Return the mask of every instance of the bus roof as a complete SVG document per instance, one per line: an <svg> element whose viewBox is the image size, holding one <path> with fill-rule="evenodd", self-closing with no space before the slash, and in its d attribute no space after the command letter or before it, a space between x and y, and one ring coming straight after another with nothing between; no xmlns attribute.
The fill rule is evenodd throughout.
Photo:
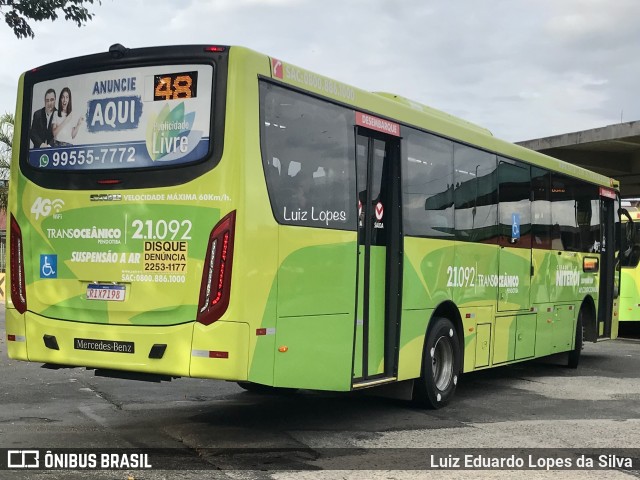
<svg viewBox="0 0 640 480"><path fill-rule="evenodd" d="M418 110L432 116L439 117L447 121L457 123L461 126L478 132L479 133L493 136L491 131L483 127L455 116L420 103L396 94L385 92L373 92L373 93L392 100L411 108Z"/></svg>
<svg viewBox="0 0 640 480"><path fill-rule="evenodd" d="M537 166L569 175L596 184L619 190L619 182L603 175L497 138L487 129L462 119L395 94L383 92L368 92L271 57L271 71L272 77L287 84L330 98L338 102L350 105L358 109L384 117L407 126L415 127L445 137L466 143L486 150L496 154L521 160Z"/></svg>
<svg viewBox="0 0 640 480"><path fill-rule="evenodd" d="M349 105L356 109L389 119L400 124L420 129L486 150L496 154L521 160L553 171L557 171L589 182L619 190L619 182L615 180L583 168L494 137L489 130L470 122L398 95L384 92L369 92L270 57L271 77L286 84L332 99L337 102ZM199 51L203 52L211 46L203 45L186 45L167 47L151 47L132 49L124 49L128 61L143 61L153 55L161 59L169 54L176 55L183 51L193 53ZM51 72L65 72L69 66L75 66L113 57L115 53L101 53L68 59L42 66L34 70L47 69ZM243 56L250 61L259 62L264 55L244 47L236 46L230 47L224 46L215 51L227 53L232 57Z"/></svg>

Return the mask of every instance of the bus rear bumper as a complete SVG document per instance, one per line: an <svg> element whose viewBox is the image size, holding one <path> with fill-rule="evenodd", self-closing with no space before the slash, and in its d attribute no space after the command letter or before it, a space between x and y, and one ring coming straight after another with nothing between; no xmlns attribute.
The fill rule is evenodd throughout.
<svg viewBox="0 0 640 480"><path fill-rule="evenodd" d="M54 364L177 376L237 380L247 380L249 324L218 321L208 327L195 322L170 326L151 326L96 324L57 320L30 313L20 314L14 309L6 309L7 348L9 357L13 359Z"/></svg>
<svg viewBox="0 0 640 480"><path fill-rule="evenodd" d="M193 340L191 352L190 376L200 378L210 378L240 381L247 380L248 376L249 348L249 323L228 322L219 320L208 326L195 322L193 326Z"/></svg>

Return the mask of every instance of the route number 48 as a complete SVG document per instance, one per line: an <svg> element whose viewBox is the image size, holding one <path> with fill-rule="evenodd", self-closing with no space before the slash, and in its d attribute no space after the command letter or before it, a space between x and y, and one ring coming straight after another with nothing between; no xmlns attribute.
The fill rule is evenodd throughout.
<svg viewBox="0 0 640 480"><path fill-rule="evenodd" d="M154 91L154 101L161 100L187 99L196 97L196 79L197 72L162 75L155 76L154 81L155 86Z"/></svg>

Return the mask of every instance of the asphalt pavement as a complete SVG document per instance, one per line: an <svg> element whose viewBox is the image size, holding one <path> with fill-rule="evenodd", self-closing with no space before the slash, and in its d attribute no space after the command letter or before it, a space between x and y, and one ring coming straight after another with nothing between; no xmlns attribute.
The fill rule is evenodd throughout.
<svg viewBox="0 0 640 480"><path fill-rule="evenodd" d="M532 361L462 376L453 403L438 411L421 410L406 402L359 394L303 391L287 395L260 395L249 393L230 382L182 378L166 383L151 383L94 376L93 371L80 368L49 370L38 364L7 359L4 308L0 311L0 449L41 449L54 452L80 448L90 452L167 452L160 469L0 471L0 478L70 480L89 478L136 480L230 478L304 479L309 478L640 478L640 340L632 338L586 344L578 370L567 369L559 359ZM435 463L475 452L502 453L568 455L574 462L581 451L609 455L621 451L634 460L633 467L614 464L607 470L595 469L547 471L543 468L520 470L495 470L421 469L435 452Z"/></svg>

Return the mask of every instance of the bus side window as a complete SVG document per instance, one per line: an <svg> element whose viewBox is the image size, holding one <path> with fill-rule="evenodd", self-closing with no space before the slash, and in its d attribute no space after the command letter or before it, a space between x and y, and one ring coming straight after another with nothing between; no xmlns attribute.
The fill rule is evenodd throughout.
<svg viewBox="0 0 640 480"><path fill-rule="evenodd" d="M563 249L567 251L593 253L600 250L600 234L599 191L597 187L581 180L559 174L553 174L551 196L553 206L552 213L553 224L559 226L553 230L553 241L561 240Z"/></svg>
<svg viewBox="0 0 640 480"><path fill-rule="evenodd" d="M407 128L405 134L402 163L402 182L403 226L405 234L411 236L441 238L453 238L454 234L453 182L453 142L419 131Z"/></svg>
<svg viewBox="0 0 640 480"><path fill-rule="evenodd" d="M497 213L498 207L497 158L494 154L454 142L454 170L455 188L454 192L455 208L454 218L456 238L463 241L481 242L486 244L497 243L498 223Z"/></svg>
<svg viewBox="0 0 640 480"><path fill-rule="evenodd" d="M261 117L261 142L264 167L268 193L275 219L282 224L345 230L355 230L356 221L355 208L355 185L353 111L326 101L261 81L260 85ZM337 215L319 215L320 210L328 212L338 212ZM346 172L342 176L337 172Z"/></svg>
<svg viewBox="0 0 640 480"><path fill-rule="evenodd" d="M533 238L532 247L540 249L548 249L552 248L551 242L552 234L550 192L550 172L532 165L531 171L532 205L532 230Z"/></svg>
<svg viewBox="0 0 640 480"><path fill-rule="evenodd" d="M529 165L510 159L499 157L498 172L499 194L498 220L499 222L498 241L502 247L531 248L531 182Z"/></svg>

